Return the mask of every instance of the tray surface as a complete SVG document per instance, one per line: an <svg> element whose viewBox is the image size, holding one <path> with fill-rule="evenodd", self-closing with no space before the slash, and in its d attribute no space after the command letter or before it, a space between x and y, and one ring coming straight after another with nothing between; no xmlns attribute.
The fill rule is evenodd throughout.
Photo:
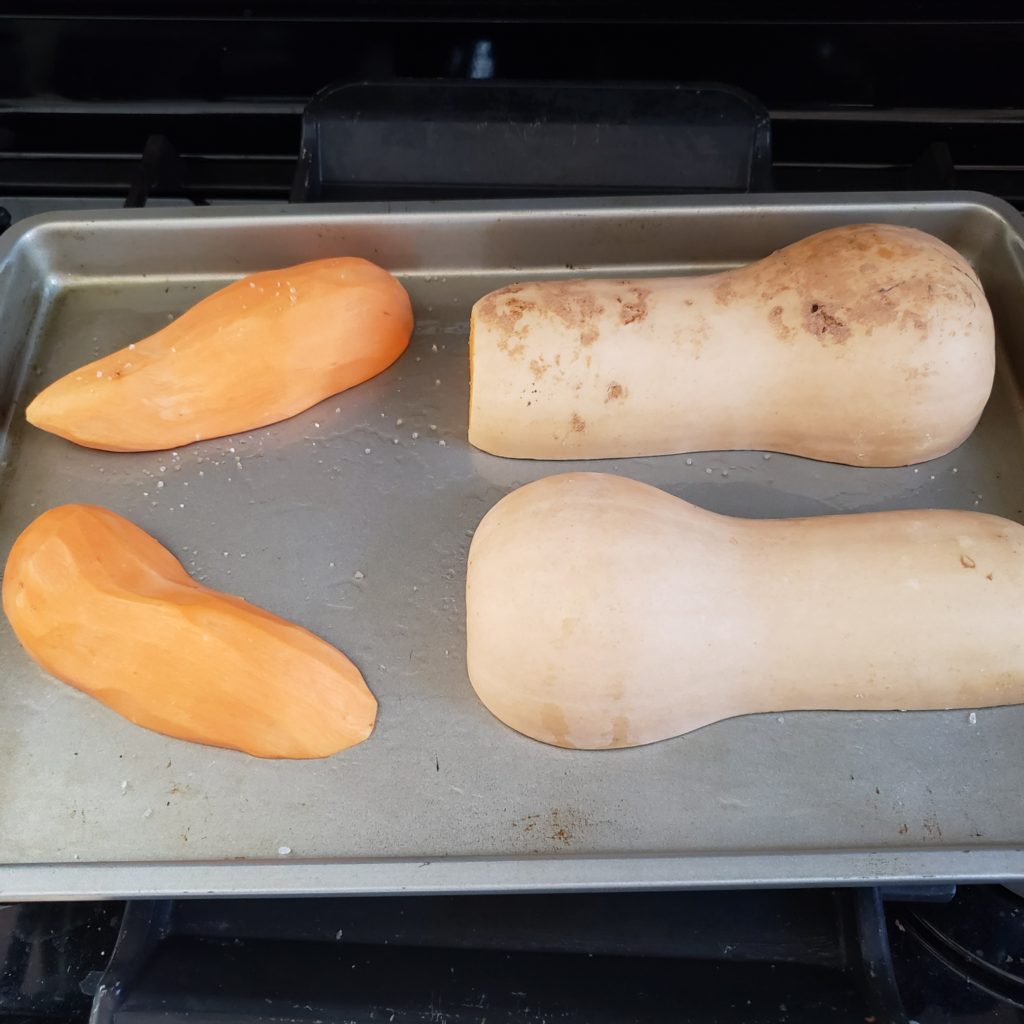
<svg viewBox="0 0 1024 1024"><path fill-rule="evenodd" d="M543 746L506 729L475 700L465 670L463 589L467 548L478 520L504 493L539 476L581 468L631 475L722 514L784 516L933 506L977 509L1024 521L1021 406L1014 365L1024 349L1024 298L1017 214L986 196L931 196L588 202L99 214L41 217L4 240L0 289L0 382L21 383L0 448L0 561L24 525L46 508L70 501L104 504L156 535L201 580L299 622L342 649L360 666L381 707L371 740L322 762L272 762L168 739L133 726L37 669L0 619L0 895L13 898L159 893L358 892L852 882L867 879L1024 877L1023 707L918 713L793 713L736 718L651 747L582 753ZM466 441L468 313L474 299L506 282L555 275L700 272L745 262L822 227L867 220L895 221L931 230L964 251L978 268L995 310L1000 352L994 393L976 434L950 456L915 467L887 470L853 469L757 451L566 464L504 460L475 451ZM409 351L383 375L277 426L164 453L110 454L83 449L24 425L23 405L40 387L78 365L148 334L225 281L252 270L343 252L366 256L399 273L413 296L418 325Z"/></svg>

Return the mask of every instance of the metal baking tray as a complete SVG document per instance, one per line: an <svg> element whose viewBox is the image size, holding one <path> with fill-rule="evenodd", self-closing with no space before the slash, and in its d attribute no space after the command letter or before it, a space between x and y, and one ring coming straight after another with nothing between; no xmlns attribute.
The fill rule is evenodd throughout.
<svg viewBox="0 0 1024 1024"><path fill-rule="evenodd" d="M377 729L369 741L325 761L273 763L147 733L46 675L23 654L5 621L0 623L0 897L9 898L215 894L270 894L604 889L1024 878L1024 707L916 713L794 713L739 717L654 746L603 752L566 751L527 740L490 717L469 688L464 659L464 572L469 538L486 509L515 486L576 464L502 460L467 444L467 318L472 301L493 288L524 277L712 271L749 261L821 228L857 221L888 221L921 227L947 240L976 264L995 312L1000 355L994 393L977 432L950 456L909 469L858 469L763 453L713 453L585 464L641 479L724 514L779 516L931 506L979 509L1024 521L1024 426L1018 382L1024 350L1024 245L1018 213L981 194L943 194L442 204L57 214L25 222L0 241L0 411L6 411L0 482L0 559L33 516L60 502L96 502L131 518L172 548L198 578L296 620L349 653L381 702ZM243 273L335 254L361 254L399 273L413 295L418 325L409 353L380 377L277 426L164 453L112 454L85 450L25 425L23 405L41 386L83 362L150 332L220 285Z"/></svg>

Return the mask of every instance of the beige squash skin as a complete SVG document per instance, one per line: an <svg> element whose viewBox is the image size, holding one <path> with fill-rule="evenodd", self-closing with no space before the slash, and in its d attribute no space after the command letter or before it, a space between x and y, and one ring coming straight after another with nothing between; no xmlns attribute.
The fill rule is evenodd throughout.
<svg viewBox="0 0 1024 1024"><path fill-rule="evenodd" d="M994 332L991 312L974 270L954 249L920 230L888 225L854 225L820 232L743 268L703 277L558 281L516 284L492 293L475 304L471 317L469 441L480 449L501 456L541 459L609 458L710 450L760 449L861 466L898 466L934 458L955 449L972 432L990 395L994 371Z"/></svg>
<svg viewBox="0 0 1024 1024"><path fill-rule="evenodd" d="M951 510L900 511L784 520L749 520L716 515L643 483L605 474L575 473L549 477L516 490L497 503L483 519L471 543L467 582L468 671L477 695L498 718L527 736L562 747L601 748L633 746L666 739L732 716L766 711L972 708L1024 702L1024 526L994 516Z"/></svg>

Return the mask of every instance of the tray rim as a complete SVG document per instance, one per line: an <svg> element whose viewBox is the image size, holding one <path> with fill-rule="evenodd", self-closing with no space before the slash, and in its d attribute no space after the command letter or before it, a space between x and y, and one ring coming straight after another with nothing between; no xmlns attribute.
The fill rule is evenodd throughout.
<svg viewBox="0 0 1024 1024"><path fill-rule="evenodd" d="M114 224L123 227L143 229L165 221L175 225L244 224L259 216L287 222L316 223L329 219L368 221L393 214L425 220L473 218L486 214L501 215L502 219L527 220L539 214L561 212L594 216L602 213L685 210L695 215L712 215L719 211L742 208L780 210L806 213L821 208L877 206L881 208L982 208L1012 227L1017 236L1024 236L1024 215L1005 200L991 194L970 190L882 192L873 191L834 193L821 192L759 193L716 195L672 195L463 200L371 201L293 205L286 203L246 204L184 208L94 209L49 212L32 215L12 226L0 238L0 270L32 236L67 225L73 226Z"/></svg>

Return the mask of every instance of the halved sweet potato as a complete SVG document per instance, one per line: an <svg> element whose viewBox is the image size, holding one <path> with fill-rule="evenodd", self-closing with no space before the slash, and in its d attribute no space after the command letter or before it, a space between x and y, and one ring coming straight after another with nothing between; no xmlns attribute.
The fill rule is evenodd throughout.
<svg viewBox="0 0 1024 1024"><path fill-rule="evenodd" d="M234 597L197 584L168 550L136 525L106 509L87 505L66 505L44 512L25 529L11 549L3 579L2 605L16 635L31 657L54 676L92 696L135 723L166 735L272 758L320 758L363 741L373 730L377 704L356 667L342 653L308 631Z"/></svg>
<svg viewBox="0 0 1024 1024"><path fill-rule="evenodd" d="M316 261L242 278L206 298L157 333L74 371L44 389L29 405L25 415L32 424L87 447L116 451L160 450L261 427L290 417L339 392L366 381L392 364L407 347L414 324L408 293L390 273L364 259L344 257Z"/></svg>

